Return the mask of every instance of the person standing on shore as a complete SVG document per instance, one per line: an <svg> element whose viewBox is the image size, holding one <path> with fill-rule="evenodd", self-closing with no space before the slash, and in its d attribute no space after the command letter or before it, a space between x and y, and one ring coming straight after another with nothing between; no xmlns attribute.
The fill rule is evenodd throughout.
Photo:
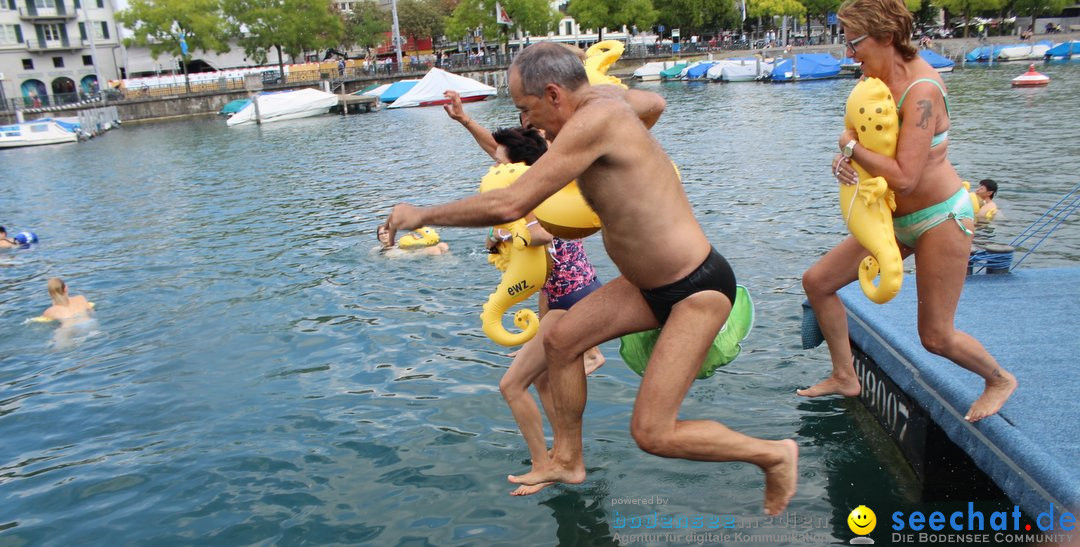
<svg viewBox="0 0 1080 547"><path fill-rule="evenodd" d="M957 173L947 157L949 117L945 88L937 71L922 59L911 44L912 15L901 0L856 0L846 3L837 14L844 28L848 53L861 64L864 75L881 79L895 96L901 124L895 158L880 155L860 145L856 131L847 128L837 141L843 153L834 159L831 169L842 184L856 184L860 178L850 162L855 160L872 176L883 176L895 194L894 228L903 257L915 254L919 336L924 347L983 377L986 389L964 415L971 423L996 413L1018 386L1015 377L1000 366L975 338L955 328L954 319L963 286L972 242L974 215L971 200ZM829 395L857 396L862 391L854 369L845 308L836 291L856 280L859 264L869 253L850 235L803 274L803 286L829 348L833 371L827 379L797 393L806 397Z"/></svg>
<svg viewBox="0 0 1080 547"><path fill-rule="evenodd" d="M609 86L590 86L583 66L577 56L559 44L539 43L518 54L509 71L509 89L515 104L531 125L543 130L553 140L549 151L510 188L477 194L451 203L427 207L398 204L386 221L391 231L411 229L425 224L482 227L519 219L574 179L602 221L605 249L622 274L575 305L543 339L556 413L551 417L555 439L549 466L507 479L516 484L537 485L549 482L576 484L585 480L582 440L582 418L587 394L582 354L589 348L622 335L663 326L637 395L631 420L631 434L640 448L657 456L716 462L739 461L753 463L765 472L765 511L772 516L783 512L797 488L798 446L792 439L773 441L749 437L712 420L679 420L679 409L712 342L729 315L735 296L735 277L727 262L710 244L694 214L672 162L648 129L661 115L664 100L655 94ZM641 110L630 105L648 96L655 106Z"/></svg>

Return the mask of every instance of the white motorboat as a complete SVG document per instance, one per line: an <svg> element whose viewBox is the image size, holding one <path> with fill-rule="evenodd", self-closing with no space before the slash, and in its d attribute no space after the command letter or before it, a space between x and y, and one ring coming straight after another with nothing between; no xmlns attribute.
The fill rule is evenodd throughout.
<svg viewBox="0 0 1080 547"><path fill-rule="evenodd" d="M0 126L0 148L7 148L76 142L78 141L77 126L49 118L42 119L8 125Z"/></svg>
<svg viewBox="0 0 1080 547"><path fill-rule="evenodd" d="M329 113L330 108L338 104L338 96L315 89L300 89L296 90L260 94L257 98L260 119L262 123L267 123L313 116ZM256 112L254 103L246 106L228 118L227 125L231 127L239 125L252 124L256 123Z"/></svg>

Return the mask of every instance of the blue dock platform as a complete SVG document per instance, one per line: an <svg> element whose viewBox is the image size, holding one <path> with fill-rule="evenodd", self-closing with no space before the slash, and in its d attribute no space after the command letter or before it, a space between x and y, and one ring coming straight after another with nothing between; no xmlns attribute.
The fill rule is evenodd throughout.
<svg viewBox="0 0 1080 547"><path fill-rule="evenodd" d="M1016 376L1020 385L999 413L972 425L962 418L985 385L980 377L922 348L916 328L917 309L915 279L906 275L902 290L894 300L881 306L868 301L856 282L839 291L848 311L850 336L863 389L860 399L897 443L922 480L944 473L955 459L946 452L958 447L1022 510L1032 516L1053 507L1075 511L1080 508L1080 304L1080 268L1019 270L999 275L968 275L956 315L956 327L978 339L1004 368Z"/></svg>

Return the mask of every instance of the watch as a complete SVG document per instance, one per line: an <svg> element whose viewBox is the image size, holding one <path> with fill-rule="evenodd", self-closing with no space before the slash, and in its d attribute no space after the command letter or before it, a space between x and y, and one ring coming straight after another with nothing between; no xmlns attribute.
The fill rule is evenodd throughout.
<svg viewBox="0 0 1080 547"><path fill-rule="evenodd" d="M842 153L845 158L851 158L853 155L854 149L857 143L857 140L850 140L842 149Z"/></svg>

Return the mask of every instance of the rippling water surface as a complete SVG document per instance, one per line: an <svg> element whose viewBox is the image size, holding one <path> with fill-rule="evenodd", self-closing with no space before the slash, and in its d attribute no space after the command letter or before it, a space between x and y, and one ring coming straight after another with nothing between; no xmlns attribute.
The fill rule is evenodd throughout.
<svg viewBox="0 0 1080 547"><path fill-rule="evenodd" d="M14 231L33 229L43 240L37 250L0 253L0 544L369 543L385 545L508 544L614 544L623 518L634 515L730 515L755 519L760 513L763 475L753 466L665 460L639 452L628 433L628 420L639 379L621 363L615 342L602 346L609 362L591 378L585 421L587 483L577 488L554 487L530 498L509 498L505 474L526 469L527 452L496 386L510 359L479 330L480 306L499 279L481 251L480 230L442 229L453 254L424 260L387 260L374 253L376 224L395 202L435 203L474 191L489 162L464 131L435 107L227 129L219 119L124 127L91 142L0 152L0 221ZM654 132L683 171L687 192L707 233L755 296L758 321L738 361L694 386L683 408L685 417L711 417L752 436L797 439L802 449L799 490L788 519L742 529L755 535L797 529L837 543L852 537L844 522L850 509L863 503L879 511L925 509L941 502L923 499L907 465L857 402L797 399L793 390L819 380L829 369L825 349L800 349L801 272L844 235L829 168L851 80L781 85L641 84L665 96L670 106ZM996 178L1003 218L982 238L1007 243L1077 183L1080 159L1076 146L1080 67L1053 65L1041 69L1055 80L1047 89L1011 89L1020 64L948 74L953 121L950 156L964 178ZM23 321L47 308L46 279L57 275L98 305L96 321L73 331ZM1080 227L1069 221L1025 262L1025 267L1075 265L1080 255ZM513 124L517 117L508 98L467 106L470 114L487 127ZM586 244L604 280L616 274L595 238ZM664 497L665 505L625 505L625 500Z"/></svg>

